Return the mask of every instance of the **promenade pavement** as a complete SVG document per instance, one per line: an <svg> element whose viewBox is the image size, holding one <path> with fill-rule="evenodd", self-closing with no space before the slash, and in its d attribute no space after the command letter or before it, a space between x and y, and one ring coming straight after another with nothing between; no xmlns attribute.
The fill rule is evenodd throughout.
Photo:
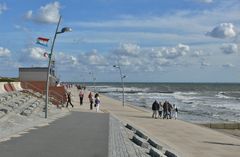
<svg viewBox="0 0 240 157"><path fill-rule="evenodd" d="M12 138L11 140L0 143L0 156L5 157L12 157L16 156L21 157L66 157L70 156L75 157L79 156L90 157L108 157L108 146L109 124L109 114L101 114L81 112L72 112L71 114L63 118L61 118L52 123L48 126L42 127L35 130L31 130L29 133L25 134L20 137Z"/></svg>
<svg viewBox="0 0 240 157"><path fill-rule="evenodd" d="M101 105L100 109L105 112L109 112L123 122L128 123L134 126L147 134L151 137L155 139L160 144L164 146L164 147L173 151L180 156L187 157L234 157L239 156L240 144L240 140L233 137L210 129L186 122L180 120L176 120L156 119L151 118L152 113L140 108L127 105L123 107L121 102L110 98L100 94L101 101Z"/></svg>

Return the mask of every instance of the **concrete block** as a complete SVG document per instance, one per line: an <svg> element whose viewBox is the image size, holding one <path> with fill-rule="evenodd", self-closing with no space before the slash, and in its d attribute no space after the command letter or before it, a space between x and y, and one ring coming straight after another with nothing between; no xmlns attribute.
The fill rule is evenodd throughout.
<svg viewBox="0 0 240 157"><path fill-rule="evenodd" d="M27 109L22 112L20 114L25 116L29 116L32 112L33 111Z"/></svg>
<svg viewBox="0 0 240 157"><path fill-rule="evenodd" d="M147 142L152 146L157 149L159 150L163 150L163 147L158 144L149 138Z"/></svg>
<svg viewBox="0 0 240 157"><path fill-rule="evenodd" d="M198 125L206 127L211 128L211 124L209 123L205 123L207 124L200 124Z"/></svg>
<svg viewBox="0 0 240 157"><path fill-rule="evenodd" d="M211 123L210 126L210 128L217 129L224 129L224 123Z"/></svg>
<svg viewBox="0 0 240 157"><path fill-rule="evenodd" d="M140 146L144 148L148 148L149 147L149 143L145 140L135 135L134 134L132 141L139 146Z"/></svg>
<svg viewBox="0 0 240 157"><path fill-rule="evenodd" d="M0 111L0 117L1 119L4 115L5 117L5 113Z"/></svg>
<svg viewBox="0 0 240 157"><path fill-rule="evenodd" d="M18 106L18 104L13 103L11 104L10 104L7 106L13 109L17 108Z"/></svg>
<svg viewBox="0 0 240 157"><path fill-rule="evenodd" d="M128 129L133 131L136 132L136 129L130 125L128 124L124 127L128 128Z"/></svg>
<svg viewBox="0 0 240 157"><path fill-rule="evenodd" d="M5 113L6 115L8 112L8 110L4 108L1 108L0 111Z"/></svg>
<svg viewBox="0 0 240 157"><path fill-rule="evenodd" d="M159 150L155 148L151 148L149 152L149 155L152 157L166 157L166 155L165 155Z"/></svg>
<svg viewBox="0 0 240 157"><path fill-rule="evenodd" d="M238 129L238 123L225 123L224 125L224 129Z"/></svg>
<svg viewBox="0 0 240 157"><path fill-rule="evenodd" d="M148 136L147 136L143 133L138 130L136 130L135 134L142 138L147 140L148 138Z"/></svg>
<svg viewBox="0 0 240 157"><path fill-rule="evenodd" d="M173 153L167 150L164 154L168 157L176 157L178 156Z"/></svg>

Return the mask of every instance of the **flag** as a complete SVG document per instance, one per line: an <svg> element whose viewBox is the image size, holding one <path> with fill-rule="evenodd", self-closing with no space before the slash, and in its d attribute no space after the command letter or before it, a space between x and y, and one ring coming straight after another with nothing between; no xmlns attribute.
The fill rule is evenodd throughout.
<svg viewBox="0 0 240 157"><path fill-rule="evenodd" d="M47 38L38 37L36 43L42 45L42 46L46 46L47 48L48 44L47 46L49 39Z"/></svg>

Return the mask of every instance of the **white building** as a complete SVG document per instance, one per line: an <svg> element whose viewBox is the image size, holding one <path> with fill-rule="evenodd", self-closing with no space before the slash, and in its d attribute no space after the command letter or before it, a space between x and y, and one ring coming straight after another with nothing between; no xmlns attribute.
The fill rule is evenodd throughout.
<svg viewBox="0 0 240 157"><path fill-rule="evenodd" d="M33 82L31 81L40 82L46 82L47 78L47 74L48 68L46 67L30 67L26 68L19 68L19 78L20 82ZM56 86L60 80L56 77L55 72L53 69L50 69L49 82L50 86Z"/></svg>

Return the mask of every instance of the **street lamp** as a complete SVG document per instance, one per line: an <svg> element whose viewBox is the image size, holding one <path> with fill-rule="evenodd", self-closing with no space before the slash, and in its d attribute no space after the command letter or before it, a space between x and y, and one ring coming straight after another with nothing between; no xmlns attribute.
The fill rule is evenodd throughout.
<svg viewBox="0 0 240 157"><path fill-rule="evenodd" d="M96 76L95 78L93 72L89 72L90 75L92 75L93 82L94 88L94 93L96 93L96 86L95 88Z"/></svg>
<svg viewBox="0 0 240 157"><path fill-rule="evenodd" d="M118 65L113 65L113 67L118 68L120 73L120 75L122 86L122 104L124 108L124 80L123 79L127 77L124 75L122 75L122 71L120 66Z"/></svg>
<svg viewBox="0 0 240 157"><path fill-rule="evenodd" d="M45 118L47 118L47 113L48 107L49 97L48 99L49 95L49 78L51 65L52 59L52 55L55 42L55 41L57 34L59 34L72 31L72 29L68 27L65 27L60 30L62 31L58 31L59 25L61 20L61 16L60 15L59 19L55 33L53 41L51 48L51 51L49 55L48 69L47 74L46 89L45 104Z"/></svg>

